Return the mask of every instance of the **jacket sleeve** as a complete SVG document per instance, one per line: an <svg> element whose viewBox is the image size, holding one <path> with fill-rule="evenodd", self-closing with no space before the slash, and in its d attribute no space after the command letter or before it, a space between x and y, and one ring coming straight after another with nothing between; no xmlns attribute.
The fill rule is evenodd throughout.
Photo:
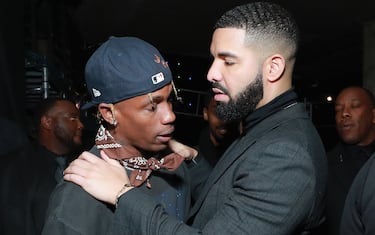
<svg viewBox="0 0 375 235"><path fill-rule="evenodd" d="M92 197L79 186L73 183L62 181L55 189L50 198L48 210L47 209L45 224L43 228L42 235L100 235L105 234L112 220L113 215L112 208L106 204L99 201Z"/></svg>
<svg viewBox="0 0 375 235"><path fill-rule="evenodd" d="M42 235L49 235L53 234L54 235L83 235L77 231L76 231L71 227L68 226L64 223L60 221L50 218L46 220L42 233Z"/></svg>
<svg viewBox="0 0 375 235"><path fill-rule="evenodd" d="M156 203L150 196L143 193L137 188L134 188L122 196L119 201L118 207L116 210L115 215L108 233L106 235L125 235L162 234L198 234L199 230L190 227L178 220L171 217L166 213L161 205Z"/></svg>

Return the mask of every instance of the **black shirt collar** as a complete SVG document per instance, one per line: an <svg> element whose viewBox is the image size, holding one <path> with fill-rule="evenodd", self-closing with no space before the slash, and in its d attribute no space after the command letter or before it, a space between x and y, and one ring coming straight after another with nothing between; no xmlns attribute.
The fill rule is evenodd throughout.
<svg viewBox="0 0 375 235"><path fill-rule="evenodd" d="M257 109L252 113L247 116L244 121L244 130L245 134L248 131L258 123L260 122L269 116L297 102L297 95L293 89L290 89L277 97L265 105Z"/></svg>

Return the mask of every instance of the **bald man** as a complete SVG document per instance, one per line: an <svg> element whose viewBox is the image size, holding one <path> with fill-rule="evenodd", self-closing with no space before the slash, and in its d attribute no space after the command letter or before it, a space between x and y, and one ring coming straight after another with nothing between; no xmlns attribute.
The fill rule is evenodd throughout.
<svg viewBox="0 0 375 235"><path fill-rule="evenodd" d="M335 118L337 131L340 141L332 150L328 152L329 176L327 196L326 217L327 215L327 234L334 235L339 234L340 221L346 197L353 180L361 168L375 150L375 103L373 94L365 88L352 86L344 89L338 94L335 103Z"/></svg>

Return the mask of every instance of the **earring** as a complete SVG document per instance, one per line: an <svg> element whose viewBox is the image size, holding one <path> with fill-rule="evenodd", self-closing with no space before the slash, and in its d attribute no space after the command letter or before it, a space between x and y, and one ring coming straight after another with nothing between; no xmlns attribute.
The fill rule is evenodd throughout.
<svg viewBox="0 0 375 235"><path fill-rule="evenodd" d="M99 109L96 114L96 120L98 124L101 124L103 120L103 118L100 112L99 113Z"/></svg>
<svg viewBox="0 0 375 235"><path fill-rule="evenodd" d="M115 128L117 125L117 121L113 116L112 124Z"/></svg>

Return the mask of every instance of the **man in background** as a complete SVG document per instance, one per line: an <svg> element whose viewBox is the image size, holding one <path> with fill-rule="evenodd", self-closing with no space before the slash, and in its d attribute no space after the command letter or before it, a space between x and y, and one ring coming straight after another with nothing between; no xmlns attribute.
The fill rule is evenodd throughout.
<svg viewBox="0 0 375 235"><path fill-rule="evenodd" d="M0 234L5 235L17 235L21 234L34 235L40 235L42 230L45 218L45 213L48 205L50 194L58 182L62 180L62 174L64 169L80 150L83 125L79 119L80 113L73 102L63 99L47 99L42 101L35 111L35 141L20 149L11 152L3 156L0 173L0 202L1 212Z"/></svg>
<svg viewBox="0 0 375 235"><path fill-rule="evenodd" d="M214 167L221 156L230 144L238 137L239 133L239 123L237 122L226 123L217 116L216 111L217 103L214 98L214 94L210 88L204 96L203 119L207 122L207 126L202 129L200 133L197 147L209 164Z"/></svg>
<svg viewBox="0 0 375 235"><path fill-rule="evenodd" d="M329 176L327 194L326 217L326 234L333 235L338 235L342 213L346 197L350 187L354 179L358 172L375 150L375 102L373 94L368 90L361 87L351 86L340 91L335 102L335 117L336 127L340 142L331 150L327 153L329 170Z"/></svg>

